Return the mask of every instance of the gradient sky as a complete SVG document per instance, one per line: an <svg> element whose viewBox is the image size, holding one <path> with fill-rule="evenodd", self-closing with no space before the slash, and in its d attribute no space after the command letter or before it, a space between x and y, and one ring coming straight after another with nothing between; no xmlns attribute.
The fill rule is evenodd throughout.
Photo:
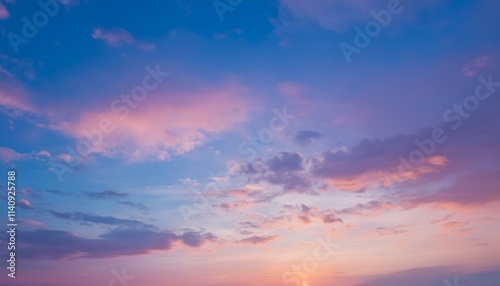
<svg viewBox="0 0 500 286"><path fill-rule="evenodd" d="M217 1L175 0L128 1L64 0L0 0L0 177L2 213L0 285L51 286L242 285L357 286L500 286L500 29L498 1L296 0ZM8 169L17 171L17 279L7 278L6 191Z"/></svg>

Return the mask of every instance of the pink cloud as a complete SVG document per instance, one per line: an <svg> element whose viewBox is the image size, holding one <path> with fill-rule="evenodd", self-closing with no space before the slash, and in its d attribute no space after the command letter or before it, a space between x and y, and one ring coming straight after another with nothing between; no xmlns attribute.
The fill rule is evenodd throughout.
<svg viewBox="0 0 500 286"><path fill-rule="evenodd" d="M303 106L310 105L312 104L312 102L306 99L305 99L303 95L305 91L308 91L308 88L298 83L288 81L286 82L282 82L278 84L278 89L281 93L285 95L290 99L296 104Z"/></svg>
<svg viewBox="0 0 500 286"><path fill-rule="evenodd" d="M25 159L29 157L29 155L20 153L18 153L12 149L4 147L0 147L0 162L8 162L6 163L13 161L21 160Z"/></svg>
<svg viewBox="0 0 500 286"><path fill-rule="evenodd" d="M27 200L25 199L21 199L19 202L19 203L21 206L22 207L27 208L31 207L31 203Z"/></svg>
<svg viewBox="0 0 500 286"><path fill-rule="evenodd" d="M250 244L266 244L273 241L277 240L280 237L275 235L273 236L267 235L265 236L253 236L237 241L237 243Z"/></svg>
<svg viewBox="0 0 500 286"><path fill-rule="evenodd" d="M466 225L470 223L466 222L461 222L453 221L449 221L444 223L440 226L447 230L456 228L465 226Z"/></svg>
<svg viewBox="0 0 500 286"><path fill-rule="evenodd" d="M56 157L59 159L65 162L70 162L75 160L75 158L74 158L70 155L66 154L62 153L64 154L60 154Z"/></svg>
<svg viewBox="0 0 500 286"><path fill-rule="evenodd" d="M391 168L386 170L371 170L353 177L330 178L326 181L335 189L345 191L352 191L356 192L363 191L367 189L381 186L385 187L389 187L399 183L416 180L426 175L439 172L439 169L445 166L447 162L447 157L437 155L426 158L424 163L419 166L406 170L399 170Z"/></svg>
<svg viewBox="0 0 500 286"><path fill-rule="evenodd" d="M462 74L467 77L473 77L477 74L477 70L488 65L490 61L491 57L487 55L485 56L478 57L472 61L466 63L462 69Z"/></svg>
<svg viewBox="0 0 500 286"><path fill-rule="evenodd" d="M0 2L0 19L8 19L9 17L10 16L8 11L4 4Z"/></svg>
<svg viewBox="0 0 500 286"><path fill-rule="evenodd" d="M27 225L38 228L47 228L46 224L43 224L45 223L39 221L31 220L20 219L20 223L21 221L23 225Z"/></svg>
<svg viewBox="0 0 500 286"><path fill-rule="evenodd" d="M93 29L92 37L93 39L105 41L108 45L113 46L119 46L125 44L132 44L136 41L132 34L126 30L122 28L113 28L109 30L100 28Z"/></svg>
<svg viewBox="0 0 500 286"><path fill-rule="evenodd" d="M88 153L102 154L109 157L120 155L126 158L130 162L135 162L147 159L154 160L168 160L172 153L181 154L191 151L197 146L202 145L211 135L228 131L238 123L244 121L247 117L248 101L242 96L248 89L238 84L230 84L216 88L204 88L196 92L184 93L176 93L174 97L179 98L181 102L172 102L173 92L151 95L147 102L141 102L138 108L130 111L127 116L110 110L102 112L98 112L90 110L84 112L76 122L68 122L62 125L61 130L77 139L77 144L84 141L88 143L86 131L98 129L103 119L111 121L114 129L103 136L101 141L94 140Z"/></svg>
<svg viewBox="0 0 500 286"><path fill-rule="evenodd" d="M279 90L284 94L288 96L295 97L300 95L303 89L299 84L292 82L281 82L283 83L279 83L278 86Z"/></svg>
<svg viewBox="0 0 500 286"><path fill-rule="evenodd" d="M324 223L334 223L338 222L342 223L343 222L342 219L335 214L333 213L325 213L321 215L321 218Z"/></svg>
<svg viewBox="0 0 500 286"><path fill-rule="evenodd" d="M500 174L498 171L493 173L477 173L464 175L458 178L451 186L443 188L431 195L414 198L409 200L409 205L416 206L426 204L434 204L445 205L453 207L458 207L475 206L500 201L500 192L498 191L500 184Z"/></svg>
<svg viewBox="0 0 500 286"><path fill-rule="evenodd" d="M42 150L37 153L38 156L47 157L51 157L51 153L49 151L45 150Z"/></svg>
<svg viewBox="0 0 500 286"><path fill-rule="evenodd" d="M19 92L16 92L12 90L2 89L0 92L0 107L2 107L11 110L15 110L19 112L35 112L35 108L27 98Z"/></svg>
<svg viewBox="0 0 500 286"><path fill-rule="evenodd" d="M265 225L279 224L284 225L283 222L286 220L290 222L296 222L302 225L308 225L312 223L316 219L318 219L325 224L339 223L343 223L343 220L334 212L329 210L323 211L316 207L312 206L308 206L304 204L298 205L285 205L284 207L288 212L283 216L274 217L266 222Z"/></svg>
<svg viewBox="0 0 500 286"><path fill-rule="evenodd" d="M135 44L139 49L144 50L152 50L156 48L155 44L145 42L141 42L137 41L133 35L128 31L122 28L114 27L115 28L107 29L99 28L95 28L92 33L92 38L96 40L101 40L105 41L109 45L115 47L123 45L130 45Z"/></svg>
<svg viewBox="0 0 500 286"><path fill-rule="evenodd" d="M407 230L405 225L398 225L400 226L388 227L379 227L375 229L375 232L382 236L391 235L397 235L402 234L411 233L411 231Z"/></svg>
<svg viewBox="0 0 500 286"><path fill-rule="evenodd" d="M382 202L373 200L365 203L359 203L351 207L342 209L336 212L339 214L344 215L369 216L375 216L379 214L384 211L389 210L401 208L401 207L392 203L388 202Z"/></svg>

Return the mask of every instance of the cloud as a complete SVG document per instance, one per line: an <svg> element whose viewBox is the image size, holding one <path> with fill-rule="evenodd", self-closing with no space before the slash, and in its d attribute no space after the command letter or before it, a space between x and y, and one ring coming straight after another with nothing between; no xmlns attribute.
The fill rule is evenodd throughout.
<svg viewBox="0 0 500 286"><path fill-rule="evenodd" d="M447 161L446 157L436 154L426 158L423 163L413 168L407 169L401 168L401 163L400 156L405 156L413 151L418 149L413 141L415 137L419 138L419 135L414 136L406 135L398 135L381 139L366 139L349 148L345 147L323 152L320 156L313 157L311 172L315 177L326 178L337 190L358 191L363 191L370 187L385 186L391 186L395 184L417 179L427 174L437 172L446 165ZM425 134L423 130L421 134Z"/></svg>
<svg viewBox="0 0 500 286"><path fill-rule="evenodd" d="M25 58L18 58L10 56L0 53L0 79L5 77L1 76L2 72L10 81L9 85L13 83L17 83L16 76L20 75L32 81L35 77L35 67L37 67L41 64ZM6 89L7 84L1 87ZM21 95L16 95L16 97L21 97Z"/></svg>
<svg viewBox="0 0 500 286"><path fill-rule="evenodd" d="M312 222L312 218L316 215L317 209L312 207L310 207L304 204L299 204L301 205L284 205L284 207L289 213L284 216L275 217L270 220L267 221L269 222L274 220L274 221L286 218L287 218L289 221L291 217L297 217L299 221L300 221L304 224L308 224Z"/></svg>
<svg viewBox="0 0 500 286"><path fill-rule="evenodd" d="M324 223L334 223L338 222L343 223L343 220L335 214L333 213L326 213L321 215L321 218Z"/></svg>
<svg viewBox="0 0 500 286"><path fill-rule="evenodd" d="M45 224L42 222L34 220L30 220L21 219L17 220L24 225L26 225L37 228L43 228L43 229L47 228L46 224Z"/></svg>
<svg viewBox="0 0 500 286"><path fill-rule="evenodd" d="M212 206L220 208L227 211L234 209L241 209L250 206L251 203L249 201L243 200L244 201L239 201L232 203L223 202L219 204L215 204Z"/></svg>
<svg viewBox="0 0 500 286"><path fill-rule="evenodd" d="M147 104L143 102L139 108L132 111L126 115L117 112L112 108L108 111L99 112L94 109L85 111L79 118L64 124L63 132L73 137L79 142L89 142L85 131L92 130L99 128L102 118L110 120L114 126L113 131L104 135L101 141L95 140L90 144L88 154L99 154L109 157L123 157L129 162L138 162L147 160L156 161L168 160L172 154L183 154L202 144L213 135L230 130L234 126L247 118L248 100L243 97L247 89L239 84L232 83L222 87L212 88L205 87L193 92L158 92L148 100ZM124 102L121 108L126 107Z"/></svg>
<svg viewBox="0 0 500 286"><path fill-rule="evenodd" d="M7 9L3 3L1 1L0 3L0 20L4 20L9 18L9 13Z"/></svg>
<svg viewBox="0 0 500 286"><path fill-rule="evenodd" d="M23 160L35 159L38 160L46 160L51 157L51 155L48 151L44 150L38 152L34 151L30 152L29 154L25 153L19 153L12 149L5 147L0 147L0 162L7 162Z"/></svg>
<svg viewBox="0 0 500 286"><path fill-rule="evenodd" d="M63 191L56 189L45 189L41 191L43 192L55 195L65 196L74 197L80 197L80 194L75 193L73 192Z"/></svg>
<svg viewBox="0 0 500 286"><path fill-rule="evenodd" d="M278 215L273 216L267 215L253 221L242 221L238 223L238 226L244 228L252 230L253 229L267 230L274 229L295 229L309 226L316 221L324 224L343 223L343 220L334 212L330 210L322 211L316 207L303 204L297 205L284 205L282 210L280 210Z"/></svg>
<svg viewBox="0 0 500 286"><path fill-rule="evenodd" d="M29 209L31 207L31 203L27 200L25 199L21 199L19 202L19 206L24 209Z"/></svg>
<svg viewBox="0 0 500 286"><path fill-rule="evenodd" d="M302 156L297 153L281 152L270 159L263 161L259 159L253 163L247 163L240 166L240 173L247 175L250 181L256 183L263 181L276 185L282 185L285 191L294 191L301 192L310 191L312 184L304 171L305 171L303 164L304 160Z"/></svg>
<svg viewBox="0 0 500 286"><path fill-rule="evenodd" d="M441 227L446 230L454 229L460 227L470 224L467 222L461 222L453 221L449 221L441 224Z"/></svg>
<svg viewBox="0 0 500 286"><path fill-rule="evenodd" d="M81 199L102 200L113 200L124 199L129 197L129 193L123 193L110 190L94 192L85 192L79 193L75 192L63 191L55 189L47 189L39 191L43 192L58 195L65 196L69 196Z"/></svg>
<svg viewBox="0 0 500 286"><path fill-rule="evenodd" d="M294 138L294 142L299 145L302 146L306 146L311 144L316 140L321 138L325 135L315 131L303 130L297 132Z"/></svg>
<svg viewBox="0 0 500 286"><path fill-rule="evenodd" d="M408 227L405 225L398 225L400 226L388 227L379 227L375 229L375 232L382 236L392 235L396 235L408 233L410 233L412 232L404 228Z"/></svg>
<svg viewBox="0 0 500 286"><path fill-rule="evenodd" d="M19 231L19 244L18 255L24 259L63 260L67 260L83 258L109 258L123 256L131 256L151 253L153 251L167 251L172 250L178 241L189 247L197 248L207 242L216 238L213 234L201 232L189 231L179 234L167 231L156 231L148 229L115 229L101 235L96 238L88 238L79 236L69 232L58 230L44 230L39 229L32 231Z"/></svg>
<svg viewBox="0 0 500 286"><path fill-rule="evenodd" d="M311 89L298 83L292 82L282 82L278 84L278 90L284 95L291 99L295 104L300 105L303 109L303 107L308 106L312 104L312 102L307 99L303 96L304 92L309 91Z"/></svg>
<svg viewBox="0 0 500 286"><path fill-rule="evenodd" d="M270 242L274 241L280 237L278 236L272 236L268 235L266 236L253 236L236 241L237 243L250 244L266 244Z"/></svg>
<svg viewBox="0 0 500 286"><path fill-rule="evenodd" d="M12 88L2 86L0 90L0 110L5 109L7 114L11 115L16 116L20 115L24 113L34 113L36 108L31 104L30 100L19 91ZM16 112L13 115L12 112Z"/></svg>
<svg viewBox="0 0 500 286"><path fill-rule="evenodd" d="M258 228L259 226L259 225L250 221L242 221L237 224L243 227L252 228Z"/></svg>
<svg viewBox="0 0 500 286"><path fill-rule="evenodd" d="M130 228L154 229L155 227L151 225L145 224L139 220L127 219L122 219L111 216L101 216L79 212L65 212L49 211L55 217L62 219L80 222L84 224L97 224Z"/></svg>
<svg viewBox="0 0 500 286"><path fill-rule="evenodd" d="M468 62L463 66L462 70L462 74L467 77L473 77L477 75L478 68L479 69L485 67L490 63L491 57L487 55L483 56L478 57L472 61Z"/></svg>
<svg viewBox="0 0 500 286"><path fill-rule="evenodd" d="M473 173L460 176L451 186L442 188L435 192L429 195L420 196L415 198L409 198L407 203L412 206L415 206L423 204L445 204L467 206L471 206L491 203L500 201L500 194L499 190L500 182L500 172L485 172L483 173Z"/></svg>
<svg viewBox="0 0 500 286"><path fill-rule="evenodd" d="M256 197L259 193L260 195L260 191L256 190L246 189L231 189L229 190L210 190L205 193L205 196L209 197L224 198L235 198L233 197L249 198Z"/></svg>
<svg viewBox="0 0 500 286"><path fill-rule="evenodd" d="M339 214L351 215L366 216L373 216L378 214L384 210L399 208L399 206L389 202L382 202L373 200L366 203L359 203L351 207L335 211Z"/></svg>
<svg viewBox="0 0 500 286"><path fill-rule="evenodd" d="M296 97L300 96L301 93L303 89L299 84L292 82L283 82L278 84L278 89L279 87L280 92L287 96Z"/></svg>
<svg viewBox="0 0 500 286"><path fill-rule="evenodd" d="M364 139L349 147L344 146L317 154L310 157L304 157L297 153L283 152L267 160L259 159L252 163L246 163L240 166L240 172L248 177L248 183L264 182L283 186L285 190L303 191L324 182L329 187L324 190L358 192L377 189L381 191L402 187L409 189L393 197L407 208L417 204L430 203L435 199L443 201L448 200L464 204L472 202L480 203L498 199L493 186L498 183L492 174L499 171L497 165L500 138L498 134L498 118L495 114L496 101L492 101L490 105L484 106L481 112L463 121L459 131L445 125L439 126L446 136L443 143L431 142L433 147L429 147L430 138L436 128L422 128L411 134L399 134L383 138ZM419 186L435 183L444 183L470 173L477 173L477 177L482 176L482 180L468 176L452 190L443 190L437 193L438 197L434 198L431 191L411 194ZM351 209L344 209L344 213L375 214L386 208L396 208L392 203L375 201L364 205L359 205ZM477 189L480 195L473 197L469 191L462 188ZM421 160L414 160L410 155L418 152L423 155ZM412 166L403 161L419 161Z"/></svg>
<svg viewBox="0 0 500 286"><path fill-rule="evenodd" d="M110 29L95 28L92 33L92 38L96 40L101 40L106 42L110 46L115 47L125 45L129 45L136 44L140 49L147 50L151 50L157 48L154 44L143 42L138 42L130 32L122 28L118 27L114 27Z"/></svg>
<svg viewBox="0 0 500 286"><path fill-rule="evenodd" d="M322 222L326 224L337 223L343 223L343 221L337 214L333 212L328 210L326 211L322 211L315 207L308 206L304 204L298 205L285 205L284 208L292 212L292 215L287 215L281 218L285 218L290 220L290 217L297 217L299 221L305 224L313 223L312 222L314 218L320 218ZM274 219L280 219L279 217Z"/></svg>
<svg viewBox="0 0 500 286"><path fill-rule="evenodd" d="M150 43L142 42L143 43L139 43L138 47L140 48L138 49L145 50L152 50L156 49L156 46L154 44Z"/></svg>
<svg viewBox="0 0 500 286"><path fill-rule="evenodd" d="M114 128L109 134L105 134L102 141L93 141L89 144L83 144L91 149L84 148L83 155L99 154L108 157L121 157L130 162L138 162L148 160L156 161L169 160L172 154L184 154L203 144L206 140L215 135L231 130L238 124L247 119L248 111L251 107L248 97L248 88L234 80L230 80L224 84L216 86L209 84L193 84L189 86L188 91L168 90L154 90L146 102L140 102L140 108L130 107L120 98L110 99L106 104L110 108L104 110L94 107L75 113L69 119L61 120L56 110L47 118L51 123L35 123L39 127L47 128L75 139L77 147L79 143L89 143L87 132L100 128L102 119L110 120ZM30 99L21 92L16 92L2 88L0 92L0 111L5 108L5 113L21 115L31 112L38 116L44 116L35 106ZM61 154L56 157L63 162L73 165L78 162L77 158L67 154ZM102 102L95 102L102 107Z"/></svg>
<svg viewBox="0 0 500 286"><path fill-rule="evenodd" d="M137 203L129 201L119 201L118 203L120 204L129 206L140 210L146 212L150 210L150 208L145 205L141 203Z"/></svg>
<svg viewBox="0 0 500 286"><path fill-rule="evenodd" d="M31 188L26 188L19 190L19 193L26 197L33 198L37 198L37 199L41 197L39 193L38 192L34 192Z"/></svg>
<svg viewBox="0 0 500 286"><path fill-rule="evenodd" d="M320 0L313 2L305 0L279 0L278 31L290 29L294 27L308 25L315 25L328 30L339 31L344 31L354 23L366 19L369 12L375 5L376 1L354 0Z"/></svg>
<svg viewBox="0 0 500 286"><path fill-rule="evenodd" d="M50 158L52 156L50 152L46 150L42 150L38 152L35 154L39 157L46 157Z"/></svg>
<svg viewBox="0 0 500 286"><path fill-rule="evenodd" d="M95 192L87 192L83 194L88 198L93 199L121 199L126 198L130 195L126 193L121 193L110 190L105 190L107 191Z"/></svg>
<svg viewBox="0 0 500 286"><path fill-rule="evenodd" d="M204 233L200 231L192 231L192 230L186 232L179 236L179 237L185 245L195 248L199 247L208 241L213 242L217 240L216 236L210 233Z"/></svg>
<svg viewBox="0 0 500 286"><path fill-rule="evenodd" d="M27 154L18 153L12 149L5 147L0 147L0 162L3 162L8 163L13 161L24 160L29 158L31 157Z"/></svg>
<svg viewBox="0 0 500 286"><path fill-rule="evenodd" d="M135 43L135 40L131 33L126 30L122 28L113 28L108 30L100 28L95 28L92 33L92 38L97 40L101 40L105 41L108 45L113 46L118 46L126 44L131 44Z"/></svg>
<svg viewBox="0 0 500 286"><path fill-rule="evenodd" d="M317 27L339 33L343 33L357 24L361 24L373 19L370 13L372 10L377 11L386 9L389 1L385 0L319 0L315 1L301 0L278 0L278 15L275 24L277 33L280 34L293 31L304 27ZM413 14L417 13L419 9L425 8L431 5L436 5L440 3L447 3L444 1L420 1L416 3L411 3L411 10L405 11L405 17L411 19ZM400 5L404 8L410 5L402 1ZM396 17L401 15L392 15Z"/></svg>
<svg viewBox="0 0 500 286"><path fill-rule="evenodd" d="M60 1L64 6L68 7L72 6L76 6L79 5L80 0L60 0Z"/></svg>

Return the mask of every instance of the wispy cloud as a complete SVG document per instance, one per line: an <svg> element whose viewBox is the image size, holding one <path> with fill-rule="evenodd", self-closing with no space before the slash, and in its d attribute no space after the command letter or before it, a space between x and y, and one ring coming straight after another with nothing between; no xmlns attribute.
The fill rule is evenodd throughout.
<svg viewBox="0 0 500 286"><path fill-rule="evenodd" d="M234 125L243 121L247 118L248 109L247 105L248 101L243 96L246 92L246 88L239 83L233 83L220 87L207 87L192 93L159 92L145 104L124 118L122 113L115 110L100 112L89 110L85 111L76 122L68 122L63 132L74 137L78 140L88 140L82 131L97 128L102 118L108 118L114 123L115 129L110 133L105 135L102 140L91 146L90 153L100 154L111 157L123 157L130 162L138 162L146 160L160 161L170 159L171 153L178 154L183 154L204 143L210 135L224 132L231 129ZM174 94L179 99L173 100Z"/></svg>
<svg viewBox="0 0 500 286"><path fill-rule="evenodd" d="M7 9L3 3L1 1L0 4L0 20L8 19L10 15Z"/></svg>
<svg viewBox="0 0 500 286"><path fill-rule="evenodd" d="M23 160L30 158L31 157L27 154L19 153L12 149L5 147L0 147L0 162L6 162L6 163L14 161Z"/></svg>
<svg viewBox="0 0 500 286"><path fill-rule="evenodd" d="M126 193L120 193L115 191L109 190L105 190L107 191L93 192L87 192L86 191L85 196L91 199L121 199L126 198L130 195Z"/></svg>
<svg viewBox="0 0 500 286"><path fill-rule="evenodd" d="M295 143L301 146L306 146L311 144L315 141L323 137L324 137L324 135L316 131L306 130L299 130L295 135L294 139Z"/></svg>
<svg viewBox="0 0 500 286"><path fill-rule="evenodd" d="M118 218L111 216L100 216L87 213L77 212L64 212L50 211L51 214L56 217L62 219L75 221L80 222L84 224L99 224L104 225L117 226L129 228L133 228L154 229L155 227L149 224L145 224L139 220L129 219L124 219Z"/></svg>
<svg viewBox="0 0 500 286"><path fill-rule="evenodd" d="M109 45L115 47L126 45L137 45L138 48L145 50L152 50L156 48L154 44L140 41L136 40L134 36L130 32L123 28L118 27L114 27L109 29L101 28L95 28L92 33L92 38L96 40L100 40L104 41Z"/></svg>
<svg viewBox="0 0 500 286"><path fill-rule="evenodd" d="M92 38L97 40L101 40L105 41L108 45L113 46L118 46L126 44L131 44L135 43L135 39L130 32L122 28L113 28L108 30L100 28L95 28L92 34Z"/></svg>
<svg viewBox="0 0 500 286"><path fill-rule="evenodd" d="M237 243L250 244L266 244L273 241L277 240L280 237L278 236L274 236L268 235L266 236L253 236L239 240Z"/></svg>
<svg viewBox="0 0 500 286"><path fill-rule="evenodd" d="M491 59L491 57L487 55L483 56L481 56L465 64L462 69L462 74L467 77L472 77L477 75L480 68L486 67L489 63Z"/></svg>

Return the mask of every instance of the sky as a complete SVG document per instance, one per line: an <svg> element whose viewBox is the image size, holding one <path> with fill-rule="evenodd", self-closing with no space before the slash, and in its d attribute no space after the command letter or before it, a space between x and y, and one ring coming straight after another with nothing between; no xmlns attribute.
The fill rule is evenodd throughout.
<svg viewBox="0 0 500 286"><path fill-rule="evenodd" d="M225 0L107 1L85 0L2 0L0 6L0 202L2 206L0 232L0 285L47 286L119 286L170 285L217 286L278 285L317 286L500 286L500 52L499 2L494 0L469 1L435 0ZM8 222L9 201L15 201L14 232ZM8 248L14 238L15 249Z"/></svg>

